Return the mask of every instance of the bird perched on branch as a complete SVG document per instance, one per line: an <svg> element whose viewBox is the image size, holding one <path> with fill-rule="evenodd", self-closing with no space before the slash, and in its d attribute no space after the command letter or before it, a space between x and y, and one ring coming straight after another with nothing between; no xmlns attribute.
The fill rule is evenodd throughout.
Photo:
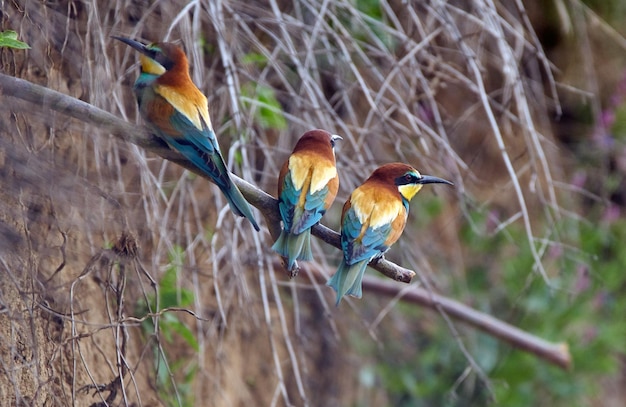
<svg viewBox="0 0 626 407"><path fill-rule="evenodd" d="M182 49L171 43L155 43L146 45L131 39L114 36L114 38L128 45L140 53L141 72L134 85L134 90L142 117L159 137L166 141L171 148L179 152L212 180L220 188L234 213L248 219L258 232L259 227L253 216L250 206L234 183L222 157L209 114L207 97L194 85L189 75L189 66L187 58Z"/></svg>
<svg viewBox="0 0 626 407"><path fill-rule="evenodd" d="M334 148L336 141L341 140L340 136L319 129L306 132L298 141L292 153L281 169L278 180L278 194L280 215L283 223L280 236L272 247L276 252L287 259L287 268L293 277L296 273L296 260L308 261L312 259L310 236L310 228L318 222L333 202L337 194L339 183L335 160Z"/></svg>
<svg viewBox="0 0 626 407"><path fill-rule="evenodd" d="M363 184L354 190L343 207L341 222L341 242L343 257L337 271L326 284L337 292L336 302L337 306L345 294L358 298L362 297L362 281L367 264L373 259L382 257L387 250L396 242L404 230L408 215L410 201L421 189L425 184L438 183L453 185L450 181L435 177L421 174L411 166L400 163L390 163L382 166L375 170Z"/></svg>

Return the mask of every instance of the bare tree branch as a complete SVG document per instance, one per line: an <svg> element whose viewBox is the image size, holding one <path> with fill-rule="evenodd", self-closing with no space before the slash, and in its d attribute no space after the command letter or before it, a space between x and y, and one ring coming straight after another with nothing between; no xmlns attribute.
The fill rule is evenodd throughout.
<svg viewBox="0 0 626 407"><path fill-rule="evenodd" d="M77 99L30 82L0 73L0 94L6 97L14 97L64 114L96 127L121 139L138 145L199 175L204 176L198 169L146 129L135 126L109 113ZM551 343L486 314L453 300L416 286L415 289L405 290L401 295L401 300L440 311L458 320L471 325L520 349L532 353L549 362L564 368L569 368L572 360L566 343ZM280 218L276 199L257 187L235 176L234 180L247 200L262 213L272 236L276 238L279 232ZM409 283L415 275L414 271L406 269L384 259L369 263L371 267L393 280ZM394 296L400 295L401 287L393 283L366 277L363 282L365 288L384 295ZM340 248L339 233L319 224L313 228L313 235L335 247Z"/></svg>
<svg viewBox="0 0 626 407"><path fill-rule="evenodd" d="M107 112L80 100L45 87L37 85L25 80L6 75L0 73L0 88L3 95L18 98L64 114L96 127L117 137L124 141L130 142L158 155L183 167L206 179L210 179L190 162L177 152L170 149L161 139L151 134L146 127L139 128ZM262 190L233 174L234 181L246 199L262 213L265 218L270 233L275 240L279 236L280 218L276 199ZM405 269L383 259L373 262L369 265L393 280L409 283L415 275L413 271ZM340 248L339 236L337 232L318 224L313 229L313 235L333 246Z"/></svg>
<svg viewBox="0 0 626 407"><path fill-rule="evenodd" d="M502 321L490 315L483 313L454 300L419 287L409 290L404 290L396 284L376 278L368 278L363 280L364 289L369 289L383 295L392 296L400 295L403 301L416 304L443 312L453 318L462 321L518 348L533 354L562 368L567 369L571 366L571 358L568 345L564 343L552 343Z"/></svg>

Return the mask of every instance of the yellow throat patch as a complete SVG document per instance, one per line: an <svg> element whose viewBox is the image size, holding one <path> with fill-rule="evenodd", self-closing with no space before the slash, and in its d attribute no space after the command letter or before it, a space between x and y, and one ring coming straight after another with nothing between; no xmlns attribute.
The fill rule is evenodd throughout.
<svg viewBox="0 0 626 407"><path fill-rule="evenodd" d="M152 75L163 75L166 71L164 67L152 59L145 55L141 54L139 56L142 72Z"/></svg>
<svg viewBox="0 0 626 407"><path fill-rule="evenodd" d="M405 185L401 185L397 187L400 193L403 197L409 201L420 191L423 185L419 184L409 184Z"/></svg>

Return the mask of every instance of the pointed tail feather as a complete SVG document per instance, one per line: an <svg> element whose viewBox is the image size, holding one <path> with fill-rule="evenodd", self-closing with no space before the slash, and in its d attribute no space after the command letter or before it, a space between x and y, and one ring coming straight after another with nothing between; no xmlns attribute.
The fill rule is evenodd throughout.
<svg viewBox="0 0 626 407"><path fill-rule="evenodd" d="M213 131L204 123L206 133L198 133L197 129L193 132L187 132L180 130L186 136L180 137L173 137L161 131L156 127L157 132L173 149L178 151L209 177L220 189L226 197L231 209L236 215L244 217L248 219L256 230L261 231L252 213L250 206L234 183L219 150Z"/></svg>
<svg viewBox="0 0 626 407"><path fill-rule="evenodd" d="M327 283L327 285L333 288L337 294L336 303L337 307L340 303L343 296L350 295L360 299L362 295L362 281L368 262L367 260L362 261L348 266L343 259L337 271Z"/></svg>
<svg viewBox="0 0 626 407"><path fill-rule="evenodd" d="M295 257L290 256L289 249L289 238L288 234L285 230L281 230L280 236L273 245L272 249L285 259L287 259L287 267L288 271L292 271L296 261Z"/></svg>
<svg viewBox="0 0 626 407"><path fill-rule="evenodd" d="M250 206L237 187L229 177L229 183L228 187L223 187L220 185L218 185L222 191L226 198L232 211L237 215L248 219L256 231L261 231L255 219Z"/></svg>
<svg viewBox="0 0 626 407"><path fill-rule="evenodd" d="M272 247L273 250L288 260L288 270L292 271L295 264L296 260L308 261L312 259L312 252L310 246L310 231L308 230L298 235L294 235L290 234L284 230L281 230L281 234Z"/></svg>
<svg viewBox="0 0 626 407"><path fill-rule="evenodd" d="M272 249L276 252L283 257L288 257L287 241L286 238L287 233L283 230L281 230L279 237L272 246Z"/></svg>
<svg viewBox="0 0 626 407"><path fill-rule="evenodd" d="M298 257L299 260L307 261L311 261L313 258L311 247L311 232L309 228L299 235L303 237L303 242L300 253Z"/></svg>

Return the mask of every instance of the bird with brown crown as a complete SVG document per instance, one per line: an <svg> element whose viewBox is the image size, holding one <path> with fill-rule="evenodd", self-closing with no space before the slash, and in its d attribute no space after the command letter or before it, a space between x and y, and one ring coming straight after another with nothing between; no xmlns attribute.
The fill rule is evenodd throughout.
<svg viewBox="0 0 626 407"><path fill-rule="evenodd" d="M343 257L337 271L326 284L336 290L336 304L338 305L345 294L361 299L362 293L362 280L368 263L374 259L382 256L400 237L406 225L409 209L409 202L426 184L439 183L454 185L449 181L435 177L421 174L410 165L399 163L390 163L382 166L375 170L363 184L354 190L343 207L341 222L341 245Z"/></svg>
<svg viewBox="0 0 626 407"><path fill-rule="evenodd" d="M116 36L112 37L128 45L140 53L141 72L133 87L141 115L155 133L173 149L179 152L212 180L219 188L226 198L232 211L237 215L247 218L258 232L259 227L252 213L250 206L234 183L224 161L214 132L209 114L207 97L195 86L190 77L188 60L182 49L171 43L155 43L146 45L131 39Z"/></svg>
<svg viewBox="0 0 626 407"><path fill-rule="evenodd" d="M335 143L343 138L337 135L333 135L326 131L317 129L306 132L296 144L292 153L281 169L278 180L278 189L279 209L282 221L282 229L279 237L272 247L278 253L287 260L287 268L291 275L295 275L297 260L307 261L312 259L310 236L310 228L318 223L335 199L340 184L336 167L334 149Z"/></svg>

